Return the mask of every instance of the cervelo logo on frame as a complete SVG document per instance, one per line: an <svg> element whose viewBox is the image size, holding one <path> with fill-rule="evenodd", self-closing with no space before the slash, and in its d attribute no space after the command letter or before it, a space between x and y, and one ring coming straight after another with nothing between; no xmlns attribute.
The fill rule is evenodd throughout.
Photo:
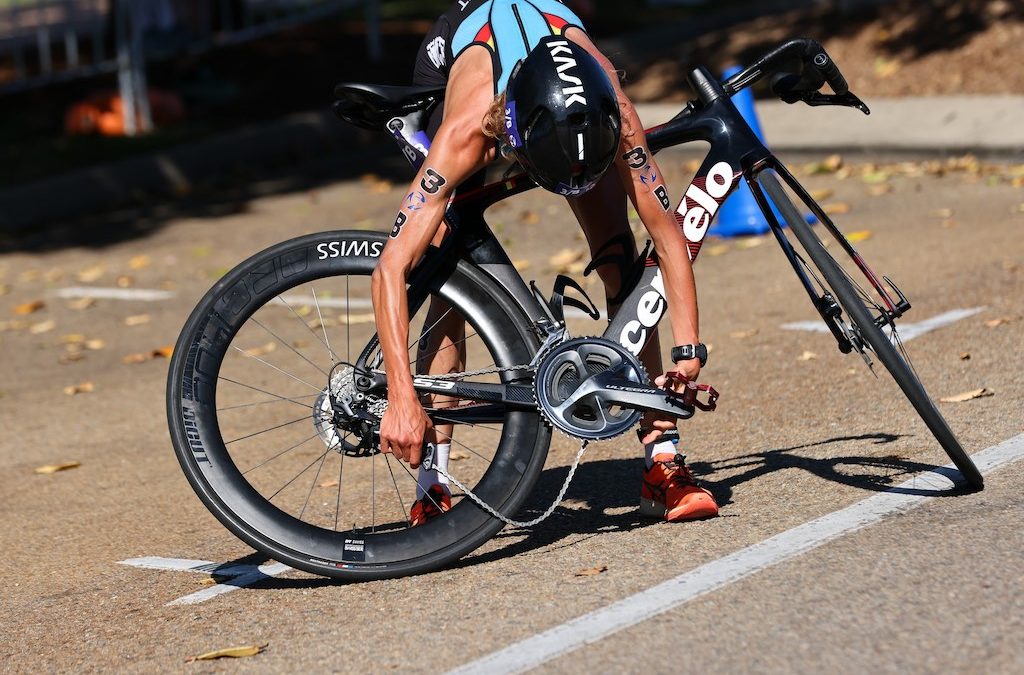
<svg viewBox="0 0 1024 675"><path fill-rule="evenodd" d="M637 304L636 311L637 318L627 323L620 334L619 342L634 355L638 356L646 343L650 332L659 322L667 309L666 296L662 271L659 269L651 283L650 289L641 296Z"/></svg>
<svg viewBox="0 0 1024 675"><path fill-rule="evenodd" d="M697 177L689 187L677 210L677 219L683 229L684 236L691 242L697 243L703 240L713 218L731 190L741 172L736 171L725 161L715 164L705 178Z"/></svg>
<svg viewBox="0 0 1024 675"><path fill-rule="evenodd" d="M551 40L547 44L560 79L571 86L563 87L562 93L565 98L565 107L570 107L575 104L588 105L582 80L571 73L578 65L567 40Z"/></svg>

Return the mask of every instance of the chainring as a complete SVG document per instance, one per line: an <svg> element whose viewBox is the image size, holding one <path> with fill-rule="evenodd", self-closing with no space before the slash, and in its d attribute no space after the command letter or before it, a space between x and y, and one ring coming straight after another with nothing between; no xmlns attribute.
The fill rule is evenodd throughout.
<svg viewBox="0 0 1024 675"><path fill-rule="evenodd" d="M639 422L643 412L622 407L605 399L602 388L594 383L596 377L606 378L611 370L616 376L642 386L648 382L646 371L636 357L621 345L611 340L595 337L587 337L570 340L554 347L540 360L535 379L535 398L541 414L550 425L566 434L581 440L607 440L623 434Z"/></svg>

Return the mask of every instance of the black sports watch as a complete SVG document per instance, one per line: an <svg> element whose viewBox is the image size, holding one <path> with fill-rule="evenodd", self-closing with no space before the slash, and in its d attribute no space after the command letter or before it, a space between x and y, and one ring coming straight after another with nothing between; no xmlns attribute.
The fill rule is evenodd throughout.
<svg viewBox="0 0 1024 675"><path fill-rule="evenodd" d="M676 346L671 350L671 357L674 363L694 359L698 359L702 368L706 365L708 357L708 352L706 346L702 343L695 345L691 344Z"/></svg>

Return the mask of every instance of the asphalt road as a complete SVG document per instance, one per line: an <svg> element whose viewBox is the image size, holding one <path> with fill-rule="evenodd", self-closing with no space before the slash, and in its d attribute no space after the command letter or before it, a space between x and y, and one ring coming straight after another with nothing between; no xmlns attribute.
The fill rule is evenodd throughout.
<svg viewBox="0 0 1024 675"><path fill-rule="evenodd" d="M98 246L62 246L58 231L44 249L1 255L0 504L4 591L0 596L0 669L12 672L46 670L428 672L451 669L866 498L947 460L884 372L874 378L859 359L840 355L824 334L784 330L781 325L814 318L806 298L771 238L708 243L697 266L703 339L714 347L703 377L723 392L719 412L698 416L682 428L689 460L723 504L720 519L676 525L645 522L636 517L641 451L628 436L590 449L562 507L530 533L510 529L450 570L399 580L345 586L293 572L196 604L166 604L208 587L208 574L138 569L117 562L146 556L255 564L267 562L220 526L186 484L170 446L164 412L165 359L151 353L172 344L192 305L224 271L260 248L292 235L346 227L386 229L404 189L368 179L253 200L231 213L167 217L162 226ZM1021 466L1018 461L992 473L982 494L945 494L542 665L546 672L860 672L1020 672L1024 666L1021 556L1024 549ZM1022 433L1024 317L1024 192L1009 183L1013 167L996 165L977 171L892 171L862 166L845 180L833 174L807 176L809 188L826 191L844 231L861 233L858 246L874 269L892 276L915 304L906 321L917 322L954 310L984 308L970 317L921 336L907 345L922 380L936 399L986 387L993 396L939 405L966 448L974 453ZM531 193L493 211L490 218L515 260L530 262L523 275L550 283L552 255L584 246L567 210L555 197ZM58 294L75 287L163 290L169 297L149 302L100 299L90 305ZM553 497L576 448L561 438L554 443L535 504ZM186 666L186 658L225 646L268 644L262 655ZM661 161L678 194L687 158L669 154ZM79 461L78 467L42 476L37 467ZM572 322L580 336L601 330L595 323ZM36 300L46 305L25 316L15 311ZM604 573L577 577L577 571L604 566ZM76 384L92 391L64 393Z"/></svg>

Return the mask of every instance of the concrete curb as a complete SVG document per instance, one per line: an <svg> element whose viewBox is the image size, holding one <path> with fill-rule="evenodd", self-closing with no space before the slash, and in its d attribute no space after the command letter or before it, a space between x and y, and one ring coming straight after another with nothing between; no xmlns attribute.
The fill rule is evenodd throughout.
<svg viewBox="0 0 1024 675"><path fill-rule="evenodd" d="M866 101L873 113L866 117L852 109L829 107L812 108L803 104L790 105L777 101L757 102L757 110L769 147L778 152L823 152L852 149L890 152L947 153L1024 154L1024 96L960 96L956 97L881 98ZM681 103L639 105L638 111L645 125L650 126L667 121L683 107Z"/></svg>
<svg viewBox="0 0 1024 675"><path fill-rule="evenodd" d="M136 158L0 190L0 230L16 230L120 206L143 194L181 195L193 185L214 179L240 165L255 169L287 163L300 163L361 138L358 131L337 121L329 111L290 116L281 122L246 129L146 157ZM851 109L820 108L771 102L758 103L757 109L771 149L781 152L819 152L861 150L882 152L1024 154L1024 96L965 96L955 97L879 99L867 101L873 112L868 118ZM647 126L665 122L681 110L682 103L638 105L641 118Z"/></svg>

